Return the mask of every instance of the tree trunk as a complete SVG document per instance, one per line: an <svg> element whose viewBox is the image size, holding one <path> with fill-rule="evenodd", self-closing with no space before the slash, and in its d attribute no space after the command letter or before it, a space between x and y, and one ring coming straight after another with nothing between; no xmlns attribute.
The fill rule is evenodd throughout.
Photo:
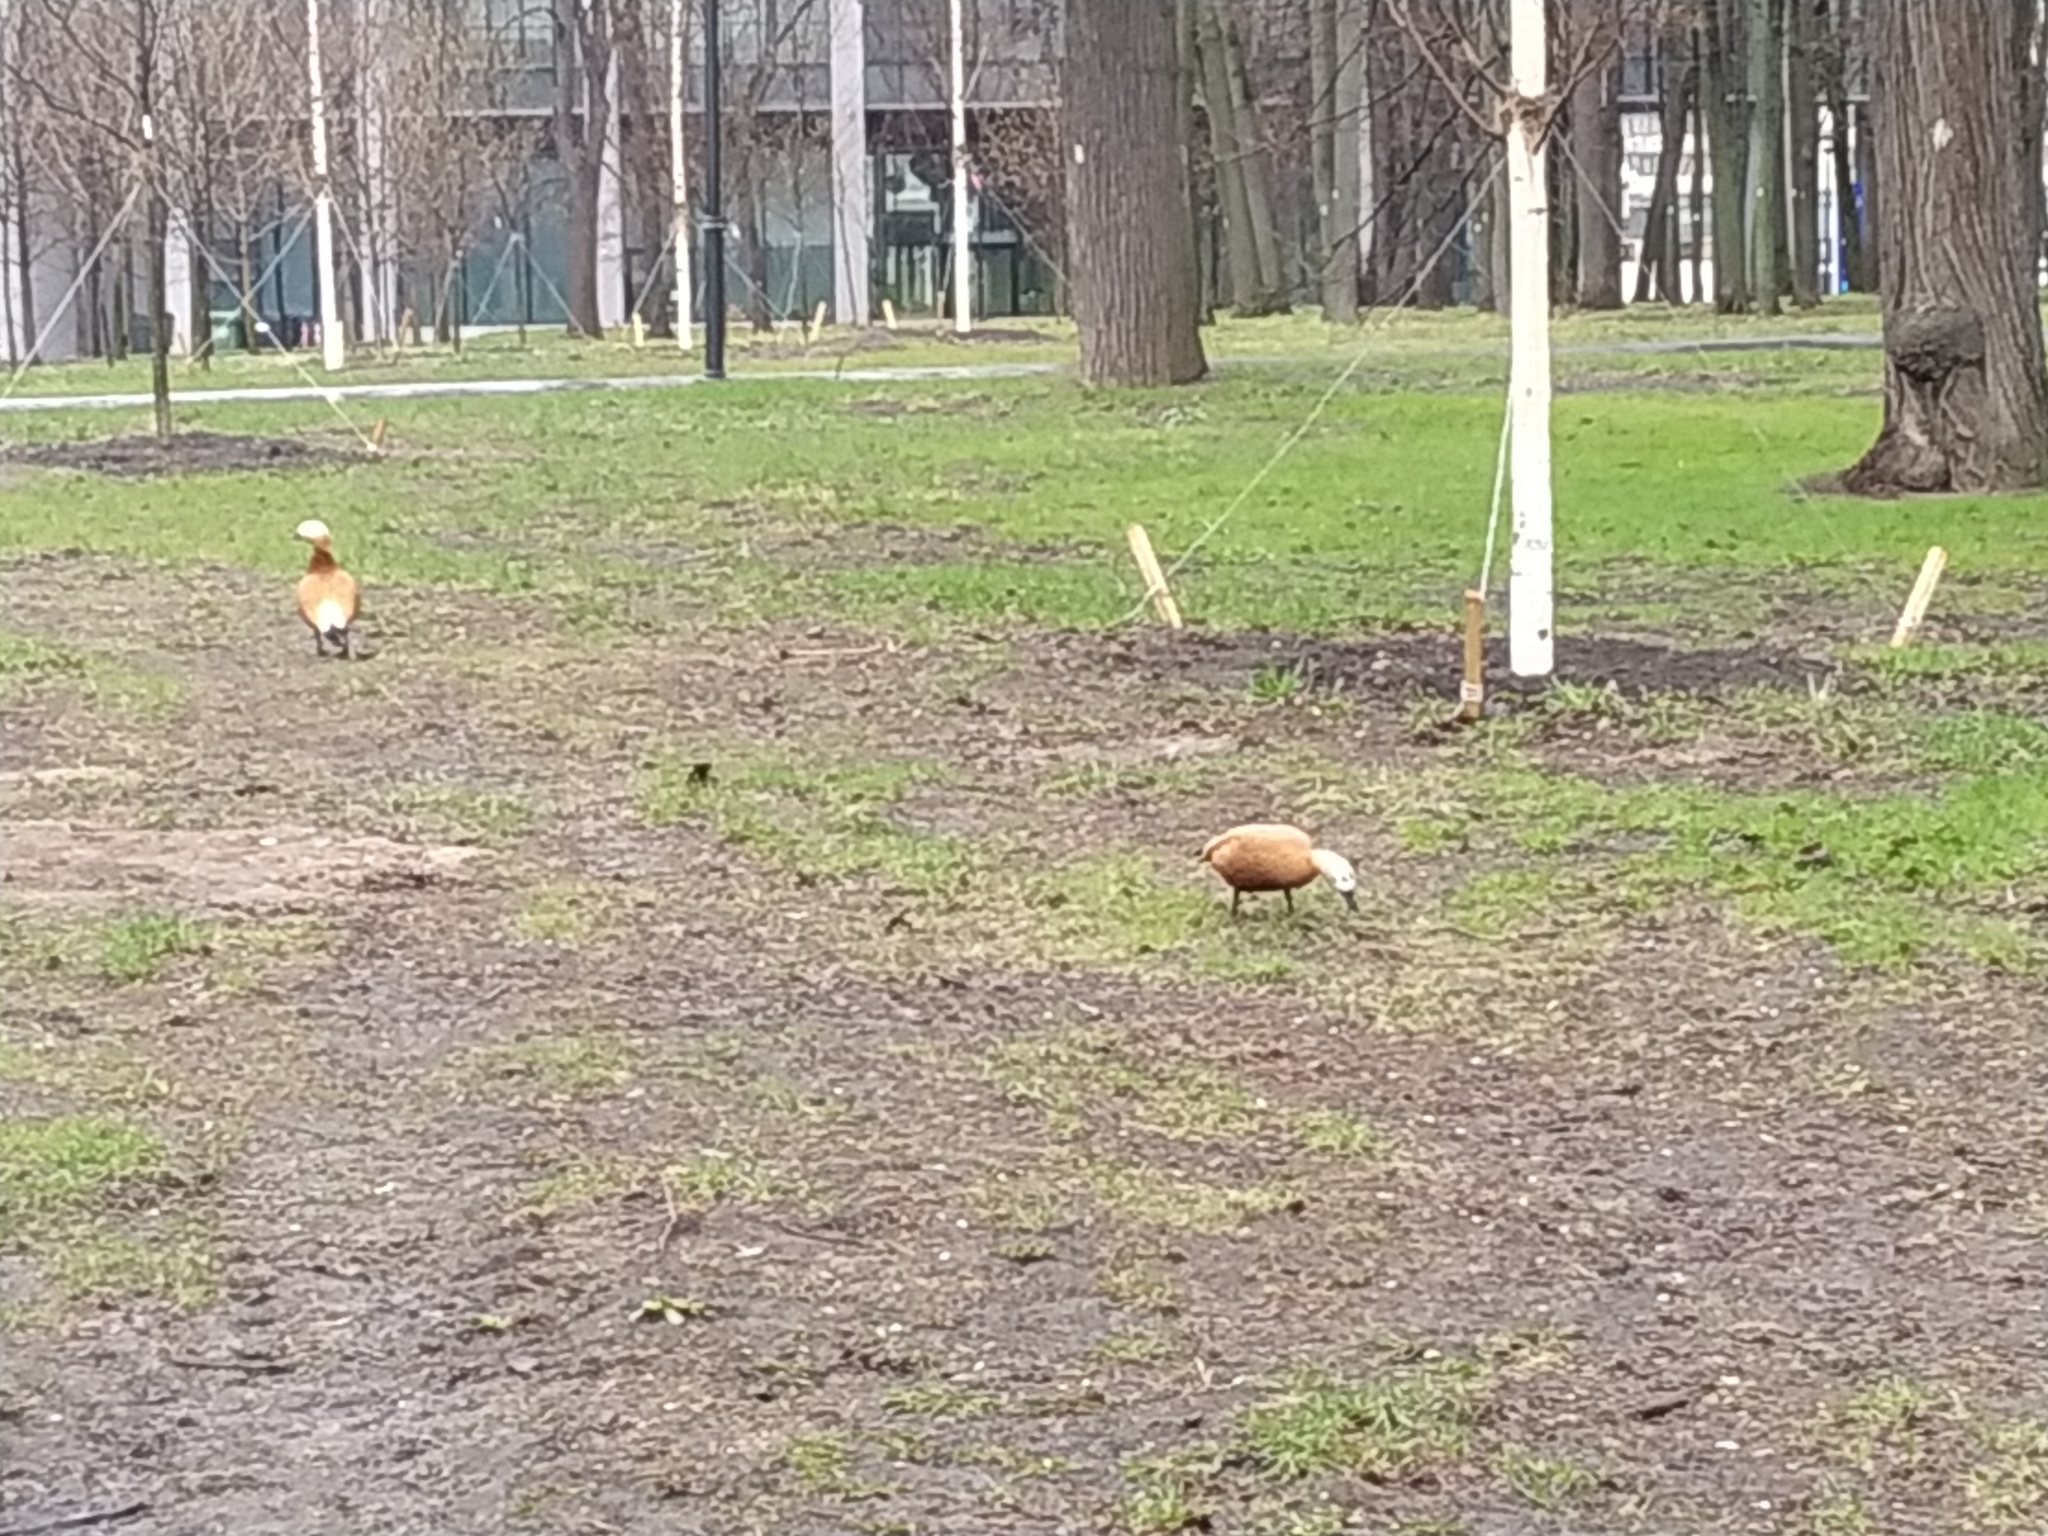
<svg viewBox="0 0 2048 1536"><path fill-rule="evenodd" d="M1199 0L1198 52L1219 208L1222 220L1232 306L1240 316L1265 313L1244 172L1244 158L1218 16L1207 0Z"/></svg>
<svg viewBox="0 0 2048 1536"><path fill-rule="evenodd" d="M1847 91L1850 31L1846 0L1827 0L1828 30L1825 49L1821 52L1823 91L1831 123L1831 154L1836 190L1840 258L1844 285L1852 292L1868 291L1865 227L1856 187L1857 171L1852 152L1852 115Z"/></svg>
<svg viewBox="0 0 2048 1536"><path fill-rule="evenodd" d="M1606 310L1622 308L1622 231L1617 221L1622 203L1623 152L1621 118L1614 64L1586 71L1571 93L1571 145L1576 166L1566 168L1576 192L1577 252L1576 302L1581 309ZM1611 41L1607 16L1612 0L1575 0L1575 45L1604 56ZM1662 208L1668 217L1668 194Z"/></svg>
<svg viewBox="0 0 2048 1536"><path fill-rule="evenodd" d="M1243 52L1229 14L1221 16L1221 34L1241 155L1241 169L1265 304L1264 313L1287 313L1290 309L1287 275L1282 265L1269 181L1265 144L1257 102L1251 90Z"/></svg>
<svg viewBox="0 0 2048 1536"><path fill-rule="evenodd" d="M1699 32L1696 28L1692 33L1691 59L1686 75L1691 101L1693 133L1692 173L1688 196L1688 207L1691 237L1688 252L1690 271L1690 302L1706 304L1708 300L1704 279L1704 259L1708 235L1706 185L1708 122L1704 94L1702 51Z"/></svg>
<svg viewBox="0 0 2048 1536"><path fill-rule="evenodd" d="M1645 227L1645 239L1634 294L1634 302L1647 302L1656 292L1666 303L1679 304L1679 249L1675 213L1680 162L1683 156L1686 115L1694 74L1689 67L1682 72L1666 71L1660 121L1660 150Z"/></svg>
<svg viewBox="0 0 2048 1536"><path fill-rule="evenodd" d="M1193 382L1207 373L1198 323L1196 280L1185 232L1189 216L1176 170L1173 24L1169 0L1068 0L1064 107L1070 150L1066 159L1074 311L1080 340L1080 376L1086 384L1138 386Z"/></svg>
<svg viewBox="0 0 2048 1536"><path fill-rule="evenodd" d="M1782 85L1782 0L1748 0L1747 71L1750 111L1745 193L1747 276L1751 299L1761 314L1776 315L1781 312L1779 270L1780 231L1784 217L1784 105Z"/></svg>
<svg viewBox="0 0 2048 1536"><path fill-rule="evenodd" d="M1287 307L1278 290L1277 263L1270 226L1270 202L1263 187L1261 162L1233 64L1233 50L1225 19L1215 0L1199 0L1198 50L1215 173L1223 218L1234 311L1245 317L1280 312Z"/></svg>
<svg viewBox="0 0 2048 1536"><path fill-rule="evenodd" d="M1213 322L1212 286L1203 275L1206 241L1197 174L1198 151L1196 106L1200 93L1197 15L1197 0L1175 0L1175 32L1177 143L1180 154L1182 193L1189 210L1189 232L1197 277L1198 322L1205 325Z"/></svg>
<svg viewBox="0 0 2048 1536"><path fill-rule="evenodd" d="M1876 137L1870 106L1865 103L1853 107L1856 131L1857 182L1861 192L1861 220L1865 287L1860 291L1877 292L1881 281L1879 218L1882 189L1879 183Z"/></svg>
<svg viewBox="0 0 2048 1536"><path fill-rule="evenodd" d="M1744 0L1703 0L1700 10L1704 47L1704 86L1707 97L1708 135L1712 185L1712 216L1716 309L1725 314L1748 308L1749 292L1745 235L1748 223L1745 214L1747 109L1735 99L1735 43L1738 32L1734 10Z"/></svg>
<svg viewBox="0 0 2048 1536"><path fill-rule="evenodd" d="M570 334L594 337L601 334L597 273L598 218L597 207L608 100L604 86L606 60L590 57L580 0L554 0L555 84L552 119L556 151L568 181L564 276L567 328Z"/></svg>
<svg viewBox="0 0 2048 1536"><path fill-rule="evenodd" d="M200 212L186 219L188 259L188 322L191 340L190 355L206 371L210 373L213 355L211 320L211 271L201 251L201 241L206 238L205 232L213 227L213 218L203 202Z"/></svg>
<svg viewBox="0 0 2048 1536"><path fill-rule="evenodd" d="M172 319L168 312L167 250L169 215L158 163L152 165L148 195L146 270L145 282L151 349L151 378L154 430L159 444L169 445L173 433L169 365Z"/></svg>
<svg viewBox="0 0 2048 1536"><path fill-rule="evenodd" d="M1363 21L1358 0L1314 0L1330 14L1330 45L1333 54L1327 109L1330 160L1328 196L1322 203L1321 238L1322 249L1321 302L1325 321L1349 325L1359 319L1359 290L1361 198L1361 157L1358 149L1363 77Z"/></svg>
<svg viewBox="0 0 2048 1536"><path fill-rule="evenodd" d="M2048 479L2048 369L2038 308L2033 192L2023 182L2039 174L2038 141L2028 146L2028 50L2035 32L2036 0L1981 0L1978 4L1932 7L1909 0L1878 0L1869 19L1878 176L1887 192L1878 245L1886 356L1884 425L1874 445L1842 478L1853 494L1976 493L2035 488Z"/></svg>
<svg viewBox="0 0 2048 1536"><path fill-rule="evenodd" d="M1808 309L1819 302L1819 194L1818 97L1815 74L1812 0L1784 0L1786 116L1790 167L1787 223L1790 291L1796 305Z"/></svg>

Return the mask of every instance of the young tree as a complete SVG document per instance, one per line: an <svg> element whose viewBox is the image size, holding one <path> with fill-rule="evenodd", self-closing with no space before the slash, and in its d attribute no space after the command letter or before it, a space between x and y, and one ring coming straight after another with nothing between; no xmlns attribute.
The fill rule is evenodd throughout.
<svg viewBox="0 0 2048 1536"><path fill-rule="evenodd" d="M1067 173L1073 264L1073 308L1080 335L1080 376L1090 384L1147 385L1194 382L1208 371L1199 332L1196 284L1176 138L1175 39L1170 0L1068 0L1064 114L1070 153Z"/></svg>
<svg viewBox="0 0 2048 1536"><path fill-rule="evenodd" d="M1877 232L1886 357L1884 423L1876 442L1842 479L1854 494L1999 491L2038 487L2048 480L2048 375L2038 308L2039 200L2041 134L2034 54L2041 37L2037 0L1981 0L1969 5L1928 5L1917 0L1876 0L1870 15L1878 175L1884 195Z"/></svg>
<svg viewBox="0 0 2048 1536"><path fill-rule="evenodd" d="M168 364L172 319L165 313L169 177L164 141L173 102L164 46L179 0L23 0L22 47L11 56L10 88L33 99L41 124L39 161L47 176L70 193L96 243L134 195L141 206L145 302L148 306L154 424L159 441L168 442L173 430ZM125 345L134 246L132 237L120 249L112 332Z"/></svg>

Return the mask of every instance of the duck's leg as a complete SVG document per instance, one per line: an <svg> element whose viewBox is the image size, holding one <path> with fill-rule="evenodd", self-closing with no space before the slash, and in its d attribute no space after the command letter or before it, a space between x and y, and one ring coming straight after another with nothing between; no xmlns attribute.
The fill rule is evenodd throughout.
<svg viewBox="0 0 2048 1536"><path fill-rule="evenodd" d="M1234 918L1238 916L1243 892L1233 887L1231 913Z"/></svg>
<svg viewBox="0 0 2048 1536"><path fill-rule="evenodd" d="M1287 889L1282 891L1285 899L1287 911L1291 914L1294 910L1294 906L1291 889Z"/></svg>
<svg viewBox="0 0 2048 1536"><path fill-rule="evenodd" d="M320 630L316 628L313 632L316 649L316 656L323 658L327 655L325 640Z"/></svg>

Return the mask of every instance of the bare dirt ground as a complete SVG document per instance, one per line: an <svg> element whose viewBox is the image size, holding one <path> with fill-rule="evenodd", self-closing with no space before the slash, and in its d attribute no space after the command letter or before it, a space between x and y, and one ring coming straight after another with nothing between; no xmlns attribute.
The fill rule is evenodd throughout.
<svg viewBox="0 0 2048 1536"><path fill-rule="evenodd" d="M0 1530L123 1510L120 1531L669 1532L1750 1532L1784 1536L2028 1528L2048 1502L2048 1209L2039 991L1991 971L1850 974L1811 941L1759 939L1702 905L1481 940L1439 917L1470 859L1408 851L1390 824L1457 747L1413 730L1417 688L1442 689L1449 640L1007 636L930 646L794 626L592 642L483 598L377 593L370 661L318 664L279 591L224 572L206 594L219 619L163 637L131 617L181 590L171 576L76 556L8 566L8 625L93 661L24 674L4 699L6 981L0 1070L12 1116L91 1115L147 1127L164 1155L90 1187L0 1165L0 1177L40 1191L0 1259L7 1322ZM1357 920L1322 890L1231 922L1193 851L1219 826L1273 814L1305 820L1366 875ZM1626 645L1578 658L1636 694L1739 683L1802 690L1818 662L1763 645L1720 657ZM1257 703L1246 681L1276 657L1339 691Z"/></svg>

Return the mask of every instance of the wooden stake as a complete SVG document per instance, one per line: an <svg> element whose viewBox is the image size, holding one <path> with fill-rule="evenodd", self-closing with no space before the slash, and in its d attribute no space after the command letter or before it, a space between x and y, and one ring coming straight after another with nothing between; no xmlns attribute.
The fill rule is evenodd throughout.
<svg viewBox="0 0 2048 1536"><path fill-rule="evenodd" d="M1160 619L1170 628L1177 630L1183 627L1182 616L1168 586L1166 577L1153 549L1148 536L1140 524L1132 523L1126 532L1132 554L1146 583L1146 596L1151 600Z"/></svg>
<svg viewBox="0 0 2048 1536"><path fill-rule="evenodd" d="M370 436L370 440L373 451L382 452L387 426L387 420L380 417L375 421Z"/></svg>
<svg viewBox="0 0 2048 1536"><path fill-rule="evenodd" d="M407 338L413 334L416 326L415 311L409 306L402 313L397 328L396 345L402 349L407 345Z"/></svg>
<svg viewBox="0 0 2048 1536"><path fill-rule="evenodd" d="M631 343L636 349L644 346L646 334L644 319L636 309L631 316Z"/></svg>
<svg viewBox="0 0 2048 1536"><path fill-rule="evenodd" d="M881 300L881 305L885 326L889 331L894 332L897 328L897 317L895 309L891 300L885 297Z"/></svg>
<svg viewBox="0 0 2048 1536"><path fill-rule="evenodd" d="M1929 549L1891 639L1891 648L1903 648L1913 640L1923 624L1936 586L1945 568L1947 557L1943 547L1936 546Z"/></svg>
<svg viewBox="0 0 2048 1536"><path fill-rule="evenodd" d="M1463 671L1457 720L1464 723L1477 723L1484 715L1483 648L1485 601L1483 593L1469 588L1464 595L1464 626Z"/></svg>
<svg viewBox="0 0 2048 1536"><path fill-rule="evenodd" d="M821 300L816 305L809 328L808 340L814 344L822 333L828 306L825 301Z"/></svg>

